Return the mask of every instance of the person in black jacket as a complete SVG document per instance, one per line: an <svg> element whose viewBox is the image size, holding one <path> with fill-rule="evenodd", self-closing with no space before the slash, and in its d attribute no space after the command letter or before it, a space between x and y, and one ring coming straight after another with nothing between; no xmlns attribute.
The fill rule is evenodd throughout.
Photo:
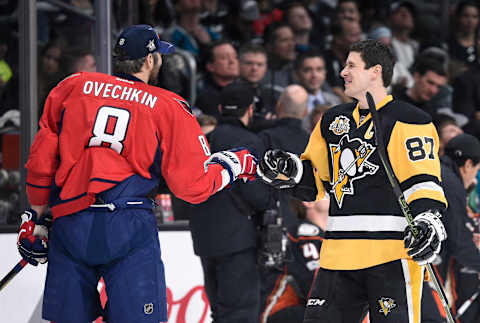
<svg viewBox="0 0 480 323"><path fill-rule="evenodd" d="M447 232L448 238L441 254L441 263L438 267L444 282L451 264L453 261L455 287L457 296L455 303L457 309L471 296L475 293L479 285L478 274L480 270L480 253L473 240L473 221L467 214L467 191L476 184L476 175L480 167L480 141L470 134L460 134L450 140L446 146L444 155L441 160L442 185L449 205L442 219ZM460 322L478 322L480 317L480 303L474 302L462 316Z"/></svg>
<svg viewBox="0 0 480 323"><path fill-rule="evenodd" d="M308 95L305 89L299 85L288 85L280 97L277 106L277 114L279 118L273 127L265 130L259 133L259 137L261 138L266 149L280 149L300 155L305 149L308 143L309 135L302 127L302 120L307 116L307 101ZM296 223L296 217L289 205L289 195L285 192L278 192L280 200L280 213L286 226L289 226Z"/></svg>
<svg viewBox="0 0 480 323"><path fill-rule="evenodd" d="M257 247L255 213L259 213L271 206L270 195L270 190L259 181L248 184L240 184L191 209L190 225L195 255L200 256L203 269L205 288L211 306L213 322L218 323L258 323L260 308L260 276L257 264ZM221 117L217 126L207 137L209 141L212 152L220 151L225 147L234 147L241 146L248 147L257 152L262 149L261 141L254 133L250 132L248 128L253 116L254 93L251 87L237 83L232 83L223 89L221 95Z"/></svg>

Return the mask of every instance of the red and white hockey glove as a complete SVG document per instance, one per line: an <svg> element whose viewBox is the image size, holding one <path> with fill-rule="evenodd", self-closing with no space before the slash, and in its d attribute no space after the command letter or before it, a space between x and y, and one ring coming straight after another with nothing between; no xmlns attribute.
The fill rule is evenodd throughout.
<svg viewBox="0 0 480 323"><path fill-rule="evenodd" d="M50 218L46 216L41 218L39 221L37 212L31 209L27 209L21 216L22 220L18 235L17 244L18 251L24 260L33 265L36 266L40 263L46 263L48 254L48 228L50 224Z"/></svg>
<svg viewBox="0 0 480 323"><path fill-rule="evenodd" d="M303 165L299 157L294 154L277 149L272 150L268 150L260 161L257 169L257 173L261 180L270 185L278 189L291 188L300 182L303 174Z"/></svg>
<svg viewBox="0 0 480 323"><path fill-rule="evenodd" d="M245 148L242 147L224 151L217 152L211 155L205 163L205 169L207 169L209 164L219 164L228 172L229 176L229 184L231 184L238 178L242 179L244 182L251 181L255 180L255 177L257 165L257 161L256 157Z"/></svg>
<svg viewBox="0 0 480 323"><path fill-rule="evenodd" d="M444 225L440 219L441 215L438 211L431 211L429 210L416 216L413 221L418 234L415 237L410 226L407 226L404 233L404 245L407 250L408 255L420 265L424 265L433 262L436 257L439 253L441 248L441 242L447 238L447 234Z"/></svg>

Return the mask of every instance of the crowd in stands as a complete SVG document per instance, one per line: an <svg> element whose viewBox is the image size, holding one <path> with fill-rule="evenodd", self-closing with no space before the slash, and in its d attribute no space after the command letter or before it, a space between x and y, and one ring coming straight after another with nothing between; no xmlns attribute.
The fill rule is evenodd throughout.
<svg viewBox="0 0 480 323"><path fill-rule="evenodd" d="M271 145L273 133L279 132L278 127L288 124L285 118L298 119L298 133L307 138L325 111L335 105L353 100L344 94L344 81L340 74L352 43L368 38L379 40L390 47L396 59L390 93L396 98L413 104L431 115L439 133L441 155L450 139L464 132L480 138L480 1L448 0L444 1L426 0L404 1L380 0L112 0L112 40L126 24L133 3L137 19L134 23L152 25L163 40L173 43L177 49L177 54L166 57L157 84L187 98L206 135L221 122L222 89L232 84L250 87L255 94L253 119L247 128ZM37 0L38 41L38 112L40 117L46 96L56 84L70 74L80 71L96 72L92 21L45 1ZM20 127L11 110L19 110L19 53L18 0L0 1L0 98L0 134L5 127ZM87 15L94 15L94 0L62 0ZM292 111L296 106L288 92L298 93L306 90L306 109ZM471 200L469 211L472 219L479 216L478 193ZM304 215L315 213L315 204L299 205ZM187 218L181 207L175 215L176 220ZM295 231L290 237L298 244Z"/></svg>

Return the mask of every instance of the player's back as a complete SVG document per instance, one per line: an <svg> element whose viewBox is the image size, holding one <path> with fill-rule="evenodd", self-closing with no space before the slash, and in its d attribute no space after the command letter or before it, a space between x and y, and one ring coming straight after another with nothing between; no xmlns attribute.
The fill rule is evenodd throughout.
<svg viewBox="0 0 480 323"><path fill-rule="evenodd" d="M73 199L84 193L97 193L110 188L135 174L144 179L152 179L151 187L155 186L161 174L161 147L168 145L162 138L175 122L178 113L172 113L170 108L176 98L177 102L182 99L169 91L148 85L133 77L129 79L98 73L77 73L62 81L51 93L45 107L46 112L42 117L41 123L58 124L60 162L55 173L55 186L61 187L60 200Z"/></svg>

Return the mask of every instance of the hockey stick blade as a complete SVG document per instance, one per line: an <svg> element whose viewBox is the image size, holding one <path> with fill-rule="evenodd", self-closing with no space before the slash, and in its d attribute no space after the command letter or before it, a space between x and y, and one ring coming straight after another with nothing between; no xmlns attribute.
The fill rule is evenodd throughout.
<svg viewBox="0 0 480 323"><path fill-rule="evenodd" d="M0 292L20 271L29 263L23 259L21 259L5 276L1 279L0 284Z"/></svg>
<svg viewBox="0 0 480 323"><path fill-rule="evenodd" d="M403 214L405 216L414 236L418 236L418 232L414 226L411 211L404 197L397 179L389 162L386 151L383 139L383 134L380 125L380 121L374 100L371 94L367 90L366 94L366 98L371 115L374 129L374 133L378 154L383 165L388 178ZM426 264L429 275L436 290L440 298L446 314L448 323L456 323L449 307L446 295L442 287L439 283L435 272L431 264Z"/></svg>

